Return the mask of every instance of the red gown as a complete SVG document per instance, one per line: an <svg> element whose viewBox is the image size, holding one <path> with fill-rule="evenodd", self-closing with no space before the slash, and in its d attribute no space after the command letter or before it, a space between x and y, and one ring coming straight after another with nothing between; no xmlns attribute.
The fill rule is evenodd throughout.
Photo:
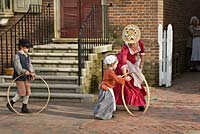
<svg viewBox="0 0 200 134"><path fill-rule="evenodd" d="M130 81L126 81L125 84L124 90L125 100L127 105L140 106L144 106L146 103L144 96L146 95L146 92L143 86L141 84L141 89L133 85L134 81L134 80L133 77ZM127 60L129 60L132 64L136 63L138 54L143 55L144 53L144 43L141 41L139 41L139 44L138 51L134 53L132 53L127 44L124 44L120 53L117 54L117 57L119 62L115 71L117 75L123 75L121 67L127 66ZM122 88L120 84L118 84L113 88L114 92L117 106L118 105L123 105L121 93L121 90Z"/></svg>

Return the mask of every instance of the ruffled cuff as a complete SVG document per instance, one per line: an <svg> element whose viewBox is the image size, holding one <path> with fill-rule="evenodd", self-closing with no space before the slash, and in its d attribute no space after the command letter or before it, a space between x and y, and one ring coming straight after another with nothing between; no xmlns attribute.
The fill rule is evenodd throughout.
<svg viewBox="0 0 200 134"><path fill-rule="evenodd" d="M140 53L140 55L145 55L145 53Z"/></svg>
<svg viewBox="0 0 200 134"><path fill-rule="evenodd" d="M127 63L125 66L124 64L121 68L121 69L126 68L127 70L128 66Z"/></svg>

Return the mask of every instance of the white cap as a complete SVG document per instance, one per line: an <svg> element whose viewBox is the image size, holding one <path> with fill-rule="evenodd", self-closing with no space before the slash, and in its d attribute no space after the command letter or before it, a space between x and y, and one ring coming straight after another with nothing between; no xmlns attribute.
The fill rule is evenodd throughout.
<svg viewBox="0 0 200 134"><path fill-rule="evenodd" d="M117 59L117 57L113 55L108 55L110 56L106 56L104 59L104 64L109 64L109 65L114 63Z"/></svg>

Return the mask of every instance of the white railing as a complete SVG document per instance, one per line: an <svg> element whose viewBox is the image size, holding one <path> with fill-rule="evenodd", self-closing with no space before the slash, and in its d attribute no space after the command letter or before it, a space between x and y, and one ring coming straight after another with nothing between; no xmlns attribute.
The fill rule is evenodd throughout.
<svg viewBox="0 0 200 134"><path fill-rule="evenodd" d="M164 86L169 87L171 86L172 78L172 58L173 40L173 33L172 26L173 25L169 24L167 30L163 30L163 28L161 24L158 27L158 35L159 53L159 86L166 85Z"/></svg>

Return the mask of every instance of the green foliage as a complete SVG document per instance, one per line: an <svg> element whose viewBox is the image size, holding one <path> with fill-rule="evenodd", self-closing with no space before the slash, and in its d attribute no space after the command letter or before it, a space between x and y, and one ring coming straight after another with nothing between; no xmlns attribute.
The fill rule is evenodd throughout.
<svg viewBox="0 0 200 134"><path fill-rule="evenodd" d="M93 74L91 78L91 81L89 91L90 93L94 94L98 93L99 79L97 75Z"/></svg>
<svg viewBox="0 0 200 134"><path fill-rule="evenodd" d="M123 26L111 26L110 31L110 35L111 43L113 44L113 48L114 47L120 46L120 48L123 44L124 43L122 39L122 34Z"/></svg>

